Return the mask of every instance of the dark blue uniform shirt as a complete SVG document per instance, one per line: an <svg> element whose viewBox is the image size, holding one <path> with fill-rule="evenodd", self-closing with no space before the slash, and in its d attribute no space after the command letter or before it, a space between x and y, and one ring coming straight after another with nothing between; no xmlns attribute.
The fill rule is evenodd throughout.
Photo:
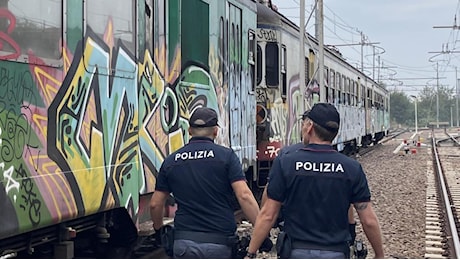
<svg viewBox="0 0 460 260"><path fill-rule="evenodd" d="M281 150L280 154L275 159L270 174L270 179L267 190L268 197L283 203L285 222L285 232L294 240L300 240L313 245L318 245L319 250L321 246L340 245L351 239L348 227L348 211L350 203L370 201L370 193L364 171L358 162L336 151L329 145L310 144L306 146L297 144Z"/></svg>
<svg viewBox="0 0 460 260"><path fill-rule="evenodd" d="M188 144L183 147L166 158L161 167L156 185L156 190L173 193L178 206L175 217L174 224L176 229L182 231L192 231L217 233L233 235L236 230L236 223L234 217L234 212L230 202L233 195L233 190L230 183L241 180L246 180L238 158L232 149L215 144L212 139L201 137L193 137Z"/></svg>

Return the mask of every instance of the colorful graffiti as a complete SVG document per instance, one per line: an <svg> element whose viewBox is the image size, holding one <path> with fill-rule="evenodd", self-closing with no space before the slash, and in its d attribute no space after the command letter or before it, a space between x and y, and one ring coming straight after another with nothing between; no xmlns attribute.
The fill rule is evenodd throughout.
<svg viewBox="0 0 460 260"><path fill-rule="evenodd" d="M0 68L0 179L0 207L6 210L0 212L0 238L19 232L116 207L126 207L135 220L139 210L139 195L153 191L156 175L164 158L189 141L187 118L196 107L207 106L219 110L216 88L207 70L199 64L191 63L184 68L172 84L168 84L147 50L139 61L119 42L107 37L99 37L88 28L86 36L71 55L66 48L63 70L41 66L44 62L30 53L29 58L34 63L25 70L22 64L14 64ZM180 64L180 53L174 59L173 64Z"/></svg>
<svg viewBox="0 0 460 260"><path fill-rule="evenodd" d="M259 133L259 136L266 136L259 141L258 145L257 158L260 160L272 160L277 156L278 152L283 146L293 144L300 141L301 125L300 116L304 110L303 105L305 94L300 92L299 83L299 77L297 73L289 80L288 89L288 94L286 98L279 96L279 91L261 88L257 89L257 96L258 106L263 107L264 111L268 111L268 115L264 115L264 120L259 124L259 128L263 123L265 133Z"/></svg>

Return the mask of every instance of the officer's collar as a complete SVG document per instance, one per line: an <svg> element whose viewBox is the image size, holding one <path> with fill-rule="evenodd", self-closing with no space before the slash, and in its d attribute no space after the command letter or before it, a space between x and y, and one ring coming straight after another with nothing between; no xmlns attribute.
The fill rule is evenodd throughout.
<svg viewBox="0 0 460 260"><path fill-rule="evenodd" d="M317 150L324 151L328 151L335 150L332 145L326 144L316 144L312 143L314 144L309 144L303 149L310 150L314 150L319 151Z"/></svg>
<svg viewBox="0 0 460 260"><path fill-rule="evenodd" d="M214 140L208 137L198 136L194 136L196 137L192 137L190 140L190 142L192 142L207 141L214 142Z"/></svg>

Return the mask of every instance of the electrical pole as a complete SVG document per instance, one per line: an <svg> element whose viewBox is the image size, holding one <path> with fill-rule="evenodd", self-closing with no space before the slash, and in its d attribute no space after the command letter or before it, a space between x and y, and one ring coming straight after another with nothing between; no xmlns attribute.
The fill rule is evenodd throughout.
<svg viewBox="0 0 460 260"><path fill-rule="evenodd" d="M438 62L436 62L436 81L437 79L436 88L436 123L438 129L439 127L439 77Z"/></svg>
<svg viewBox="0 0 460 260"><path fill-rule="evenodd" d="M458 80L457 73L457 69L455 66L456 74L455 78L456 82L456 109L457 123L457 127L459 127L459 123L458 108L458 94L459 96L458 89ZM455 30L459 30L460 28L460 26L457 26L457 20L455 15L454 20L454 25L452 26L433 26L433 28L446 28ZM443 51L440 53L454 53L451 51L445 50L447 51ZM437 98L439 94L438 92L437 96ZM436 84L439 85L439 83ZM436 111L440 112L438 110ZM439 109L438 107L436 108ZM439 128L439 125L438 126Z"/></svg>
<svg viewBox="0 0 460 260"><path fill-rule="evenodd" d="M320 97L320 102L324 102L326 101L326 97L324 73L324 43L323 22L323 0L317 0L317 13L319 25L318 26L318 34L319 38L317 39L319 42L319 77Z"/></svg>
<svg viewBox="0 0 460 260"><path fill-rule="evenodd" d="M410 96L414 99L415 109L414 113L415 115L415 132L417 135L418 131L418 119L417 104L417 96L413 95Z"/></svg>
<svg viewBox="0 0 460 260"><path fill-rule="evenodd" d="M360 32L361 36L361 69L362 73L364 71L363 68L364 70L363 63L363 52L364 40L364 36L362 32Z"/></svg>
<svg viewBox="0 0 460 260"><path fill-rule="evenodd" d="M456 126L459 127L459 97L458 82L457 67L455 67L455 71L456 85L456 96L455 94L456 98Z"/></svg>
<svg viewBox="0 0 460 260"><path fill-rule="evenodd" d="M361 31L362 38L361 42L357 43L345 44L329 44L326 46L332 46L336 47L341 46L352 46L361 45L361 69L362 73L364 71L363 60L363 47L364 45L368 45L372 46L375 44L380 44L380 42L374 42L366 43L364 40L364 36ZM358 64L356 64L356 68L359 69Z"/></svg>
<svg viewBox="0 0 460 260"><path fill-rule="evenodd" d="M305 0L300 0L300 25L299 23L300 31L300 36L299 34L300 40L300 44L299 49L300 47L299 68L299 88L302 92L302 94L306 87L305 84Z"/></svg>

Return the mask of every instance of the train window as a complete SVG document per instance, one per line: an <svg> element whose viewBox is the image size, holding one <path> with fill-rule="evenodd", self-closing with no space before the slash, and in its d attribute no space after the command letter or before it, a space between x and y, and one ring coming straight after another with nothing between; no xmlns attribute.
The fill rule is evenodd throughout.
<svg viewBox="0 0 460 260"><path fill-rule="evenodd" d="M62 12L63 10L62 1L42 0L10 0L6 1L0 1L0 8L2 8L3 18L0 22L0 26L3 32L2 43L0 46L0 59L4 59L28 62L29 54L43 58L45 63L51 65L58 65L57 61L61 56L63 31L62 28Z"/></svg>
<svg viewBox="0 0 460 260"><path fill-rule="evenodd" d="M279 50L278 46L276 42L267 42L267 44L265 50L265 73L266 83L267 87L278 87L279 83Z"/></svg>
<svg viewBox="0 0 460 260"><path fill-rule="evenodd" d="M329 68L325 66L324 71L325 89L325 98L328 103L332 102L332 99L330 95L331 95L330 88L328 82L329 84Z"/></svg>
<svg viewBox="0 0 460 260"><path fill-rule="evenodd" d="M220 57L225 57L225 26L224 21L222 16L220 19L220 28L219 41L219 45ZM219 71L221 75L221 79L223 82L224 78L224 64L223 62L219 62Z"/></svg>
<svg viewBox="0 0 460 260"><path fill-rule="evenodd" d="M331 88L335 88L335 71L331 69L330 72L330 86Z"/></svg>
<svg viewBox="0 0 460 260"><path fill-rule="evenodd" d="M145 49L149 50L152 55L153 51L154 37L153 34L154 23L153 20L154 17L153 12L153 0L146 0L145 3L145 45Z"/></svg>
<svg viewBox="0 0 460 260"><path fill-rule="evenodd" d="M88 35L91 37L96 37L102 40L108 41L113 36L113 44L116 45L118 41L122 41L122 46L117 46L113 48L119 47L126 52L136 55L135 41L136 31L135 6L135 0L128 1L124 0L86 0L86 15L87 27L96 35ZM91 57L85 56L84 57L88 66L88 70L91 71L98 67L98 73L112 75L116 72L117 76L126 77L132 77L133 74L131 73L135 71L135 66L130 66L126 68L121 67L110 68L110 64L106 61L95 58L94 59L92 54ZM126 72L129 74L124 74Z"/></svg>
<svg viewBox="0 0 460 260"><path fill-rule="evenodd" d="M281 47L282 51L281 49L281 73L285 73L286 71L286 47L287 46L283 45Z"/></svg>
<svg viewBox="0 0 460 260"><path fill-rule="evenodd" d="M231 23L231 31L230 48L230 55L229 60L230 58L231 63L234 63L236 58L236 48L235 39L235 27L234 23ZM234 69L236 69L235 67Z"/></svg>
<svg viewBox="0 0 460 260"><path fill-rule="evenodd" d="M331 102L335 103L335 74L334 70L330 69L330 79L329 83L330 82L329 86L331 90L331 94L330 92L331 98Z"/></svg>
<svg viewBox="0 0 460 260"><path fill-rule="evenodd" d="M355 81L353 81L353 105L356 106L357 106L358 102L358 83Z"/></svg>
<svg viewBox="0 0 460 260"><path fill-rule="evenodd" d="M135 1L117 0L87 0L86 12L87 16L87 24L96 34L102 38L108 33L112 33L115 38L121 40L131 53L135 53L135 24L134 11ZM106 31L112 29L112 31Z"/></svg>
<svg viewBox="0 0 460 260"><path fill-rule="evenodd" d="M352 87L350 80L351 79L347 77L346 79L347 91L347 99L348 105L352 105L351 91Z"/></svg>
<svg viewBox="0 0 460 260"><path fill-rule="evenodd" d="M256 66L256 83L258 86L261 82L262 78L262 62L263 64L262 55L262 49L258 43L257 45L257 49Z"/></svg>
<svg viewBox="0 0 460 260"><path fill-rule="evenodd" d="M367 106L365 107L370 108L373 106L372 101L372 91L373 90L369 89L367 91Z"/></svg>
<svg viewBox="0 0 460 260"><path fill-rule="evenodd" d="M281 87L281 91L282 97L286 97L287 91L287 81L286 68L287 62L286 47L287 46L283 45L281 47L281 82L282 86Z"/></svg>
<svg viewBox="0 0 460 260"><path fill-rule="evenodd" d="M307 85L310 80L309 67L310 69L309 60L308 58L305 58L305 86L307 86Z"/></svg>
<svg viewBox="0 0 460 260"><path fill-rule="evenodd" d="M339 72L337 72L336 75L336 83L337 95L338 103L341 104L343 102L341 94L342 92L342 85L341 76Z"/></svg>
<svg viewBox="0 0 460 260"><path fill-rule="evenodd" d="M249 30L248 35L249 51L248 56L248 60L249 64L255 64L255 32L251 30Z"/></svg>
<svg viewBox="0 0 460 260"><path fill-rule="evenodd" d="M248 58L248 62L250 67L251 79L251 92L255 91L255 86L256 82L255 75L256 55L255 51L256 47L255 33L253 30L249 30L248 35L248 43L249 47Z"/></svg>

